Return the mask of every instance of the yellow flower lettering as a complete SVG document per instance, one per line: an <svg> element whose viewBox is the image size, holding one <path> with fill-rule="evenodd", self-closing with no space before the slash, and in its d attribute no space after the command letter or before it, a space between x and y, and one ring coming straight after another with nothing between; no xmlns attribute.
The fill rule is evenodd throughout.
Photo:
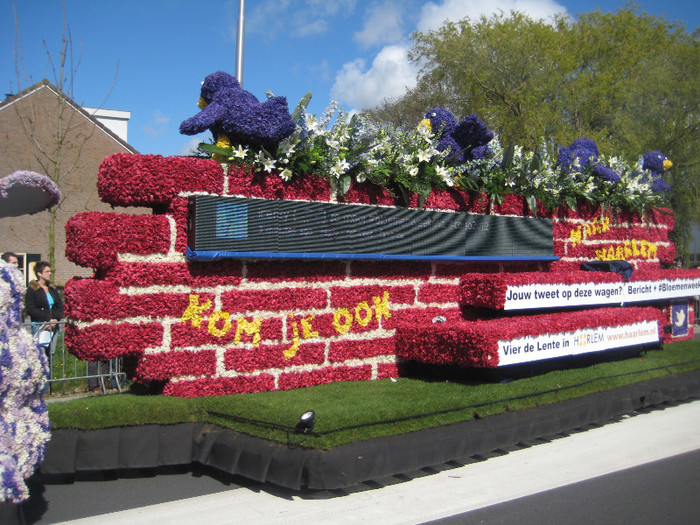
<svg viewBox="0 0 700 525"><path fill-rule="evenodd" d="M629 241L625 241L624 244L624 259L626 260L632 257L632 250L631 245Z"/></svg>
<svg viewBox="0 0 700 525"><path fill-rule="evenodd" d="M319 335L318 331L314 331L311 323L315 316L311 315L301 319L301 322L303 338L306 339L318 337Z"/></svg>
<svg viewBox="0 0 700 525"><path fill-rule="evenodd" d="M202 313L211 308L212 304L211 300L207 300L203 303L199 304L200 296L193 294L189 294L189 304L185 311L181 317L181 321L184 322L190 321L194 328L199 328L203 320Z"/></svg>
<svg viewBox="0 0 700 525"><path fill-rule="evenodd" d="M252 322L240 317L237 322L236 332L234 340L235 344L239 344L241 340L241 336L244 332L247 335L252 335L253 339L252 343L254 346L258 346L261 337L260 332L262 322L262 318L257 319Z"/></svg>
<svg viewBox="0 0 700 525"><path fill-rule="evenodd" d="M645 240L641 240L643 241L640 241L640 253L642 257L647 258L648 256L647 247L649 243Z"/></svg>
<svg viewBox="0 0 700 525"><path fill-rule="evenodd" d="M373 312L371 308L367 302L363 301L356 306L355 311L355 318L358 324L363 327L368 325L372 319Z"/></svg>
<svg viewBox="0 0 700 525"><path fill-rule="evenodd" d="M347 333L350 329L353 323L354 319L352 314L347 308L342 308L334 312L333 325L338 333L343 334Z"/></svg>
<svg viewBox="0 0 700 525"><path fill-rule="evenodd" d="M572 246L575 247L579 244L581 244L583 240L582 237L582 229L580 225L579 227L570 231L570 239L572 243Z"/></svg>
<svg viewBox="0 0 700 525"><path fill-rule="evenodd" d="M379 321L383 315L388 320L391 316L388 305L389 298L389 294L386 290L383 294L382 298L377 297L373 297L373 300L375 311L377 321Z"/></svg>
<svg viewBox="0 0 700 525"><path fill-rule="evenodd" d="M293 334L292 341L293 343L291 347L283 351L283 355L286 359L290 359L294 357L298 351L300 342L298 325L296 321L293 321L292 326ZM292 319L294 314L290 313L289 316Z"/></svg>
<svg viewBox="0 0 700 525"><path fill-rule="evenodd" d="M291 347L283 351L284 358L290 359L294 357L298 351L300 343L300 336L297 321L292 321L292 328L293 334L292 341L293 343ZM314 315L312 315L301 319L302 335L303 339L308 339L318 337L319 335L318 331L314 331L311 323L314 319ZM293 318L294 314L290 313L288 317Z"/></svg>
<svg viewBox="0 0 700 525"><path fill-rule="evenodd" d="M208 322L208 329L209 333L217 337L222 337L228 333L231 329L232 325L229 312L225 312L216 310L210 315ZM222 319L224 320L224 325L221 329L217 328L216 323Z"/></svg>

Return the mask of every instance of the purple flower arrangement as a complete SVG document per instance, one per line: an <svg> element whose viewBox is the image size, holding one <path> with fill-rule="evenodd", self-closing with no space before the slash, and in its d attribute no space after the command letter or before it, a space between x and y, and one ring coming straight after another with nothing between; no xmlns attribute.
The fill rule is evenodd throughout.
<svg viewBox="0 0 700 525"><path fill-rule="evenodd" d="M24 287L22 274L14 267L0 260L0 501L19 503L30 496L25 482L43 459L46 445L50 437L50 424L45 403L42 396L47 380L47 362L44 354L33 341L31 335L20 326Z"/></svg>
<svg viewBox="0 0 700 525"><path fill-rule="evenodd" d="M261 103L253 94L243 89L237 79L227 73L219 71L211 74L206 77L201 89L199 106L201 110L198 114L182 122L180 126L180 133L193 136L206 130L211 131L217 144L226 145L241 145L274 150L281 141L292 134L296 127L289 112L286 97L273 97Z"/></svg>
<svg viewBox="0 0 700 525"><path fill-rule="evenodd" d="M598 161L599 151L596 143L591 139L583 138L574 140L570 146L566 146L559 148L559 153L557 161L557 165L561 166L565 169L570 171L577 168L584 168L588 166L592 163L594 164Z"/></svg>
<svg viewBox="0 0 700 525"><path fill-rule="evenodd" d="M445 160L451 164L460 164L472 160L484 158L488 151L488 144L496 135L474 114L467 116L458 124L451 112L444 108L438 107L430 110L425 114L425 118L430 121L430 126L437 139L436 149L440 152L450 150Z"/></svg>
<svg viewBox="0 0 700 525"><path fill-rule="evenodd" d="M621 181L621 176L611 168L603 163L599 158L599 151L596 143L592 139L586 138L582 138L573 141L571 145L560 148L557 161L557 165L562 167L565 171L572 172L581 172L589 167L592 175L599 179L610 183L615 184Z"/></svg>
<svg viewBox="0 0 700 525"><path fill-rule="evenodd" d="M601 155L594 139L582 138L556 150L545 140L532 152L513 144L503 147L498 138L474 113L459 121L447 108L436 107L426 112L424 120L412 131L405 131L374 121L366 114L349 115L332 102L320 119L305 112L310 95L305 96L290 116L285 98L272 96L263 104L241 87L236 78L222 71L208 75L201 89L200 113L182 123L180 129L183 134L196 134L209 128L218 144L199 144L202 150L213 154L212 158L227 165L248 166L257 173L276 173L284 183L311 175L330 181L332 191L339 200L352 193L354 185L371 184L406 203L415 195L424 200L433 192L455 186L473 193L486 193L493 205L499 205L510 193L522 196L531 212L538 213L538 208L553 210L564 202L573 209L585 202L644 211L668 204L664 193L670 189L661 175L671 164L660 152L650 152L633 167L619 157Z"/></svg>
<svg viewBox="0 0 700 525"><path fill-rule="evenodd" d="M58 204L60 199L60 192L57 184L47 177L31 171L19 170L0 179L0 217L9 217L35 213Z"/></svg>
<svg viewBox="0 0 700 525"><path fill-rule="evenodd" d="M650 151L643 155L642 169L650 174L645 174L644 178L645 182L651 180L652 188L653 192L662 192L669 191L671 188L665 181L663 177L663 172L671 167L672 163L664 154L659 151Z"/></svg>

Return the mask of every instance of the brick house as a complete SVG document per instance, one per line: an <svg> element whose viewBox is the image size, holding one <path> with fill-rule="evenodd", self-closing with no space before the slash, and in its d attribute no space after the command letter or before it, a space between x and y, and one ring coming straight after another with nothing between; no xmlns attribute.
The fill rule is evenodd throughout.
<svg viewBox="0 0 700 525"><path fill-rule="evenodd" d="M30 170L51 176L56 164L54 160L60 155L60 178L58 183L62 193L62 200L56 211L55 234L55 257L54 280L60 284L75 276L89 276L92 270L80 267L65 259L65 224L71 216L83 211L108 211L112 208L99 199L96 184L99 165L105 157L120 152L137 152L126 141L126 126L130 113L122 111L112 111L81 107L45 79L0 103L0 178L19 170ZM33 215L0 219L0 252L11 251L19 253L39 254L41 259L48 260L50 220L49 211ZM59 122L63 131L63 144L60 154L56 153Z"/></svg>

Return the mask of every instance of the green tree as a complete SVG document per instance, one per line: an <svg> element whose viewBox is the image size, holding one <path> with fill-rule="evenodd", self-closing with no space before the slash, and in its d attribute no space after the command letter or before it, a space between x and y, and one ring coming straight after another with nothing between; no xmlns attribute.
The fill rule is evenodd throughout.
<svg viewBox="0 0 700 525"><path fill-rule="evenodd" d="M550 24L513 12L509 17L502 13L489 18L483 17L474 23L468 18L456 23L448 22L438 30L413 35L414 45L410 56L416 63L421 64L421 84L428 89L432 85L442 86L442 91L451 94L448 109L461 116L474 112L498 132L504 142L517 144L534 149L544 135L550 135L555 131L560 112L559 100L556 96L556 81L571 69L572 58L566 52L566 47L561 35L567 31L565 20L559 16Z"/></svg>
<svg viewBox="0 0 700 525"><path fill-rule="evenodd" d="M660 150L674 162L674 168L665 176L673 189L669 197L677 216L676 242L683 254L691 213L700 210L699 153L697 149L700 133L700 32L690 35L683 26L640 12L638 6L630 4L612 13L593 12L579 15L576 21L555 17L549 21L536 20L517 12L447 23L437 30L414 33L411 59L421 67L417 87L400 99L387 101L371 112L372 116L402 125L417 121L430 107L441 106L451 110L458 119L474 112L499 134L503 144L516 144L535 151L543 139L558 148L580 137L594 138L603 154L620 156L633 163L646 151Z"/></svg>

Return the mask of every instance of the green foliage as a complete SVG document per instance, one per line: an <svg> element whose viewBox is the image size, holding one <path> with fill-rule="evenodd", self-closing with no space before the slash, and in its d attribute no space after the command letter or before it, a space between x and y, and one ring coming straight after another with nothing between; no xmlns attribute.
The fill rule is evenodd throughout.
<svg viewBox="0 0 700 525"><path fill-rule="evenodd" d="M384 123L377 123L370 116L363 114L350 116L333 102L319 119L300 110L297 114L297 130L272 153L265 150L255 151L241 145L224 147L210 144L200 144L200 150L211 153L215 159L228 163L250 164L257 171L278 174L284 180L311 174L329 179L337 195L342 198L354 182L360 183L369 182L384 188L407 205L414 193L425 200L434 189L445 189L455 185L467 191L486 192L493 203L500 203L507 192L523 195L534 215L540 202L552 210L564 202L574 209L579 201L601 203L605 206L643 211L665 204L664 196L652 192L651 180L638 163L630 166L617 157L600 157L601 161L616 171L623 180L615 185L593 175L592 165L573 172L556 165L557 153L550 145L542 141L532 152L512 144L502 148L498 136L489 143L489 151L483 158L455 166L447 163L452 152L437 150L437 137L426 120L406 131ZM306 107L304 99L297 108Z"/></svg>
<svg viewBox="0 0 700 525"><path fill-rule="evenodd" d="M505 193L522 194L534 214L538 201L549 209L553 209L564 203L575 210L578 202L600 203L614 209L634 210L640 212L667 204L664 196L652 191L650 179L645 180L648 174L642 170L640 158L635 164L630 165L618 157L602 157L598 160L612 169L621 177L620 182L613 184L594 175L592 166L568 170L556 165L556 153L551 151L547 144L543 143L534 151L525 151L519 146L509 145L503 148L497 137L490 143L491 153L483 159L471 161L456 168L460 175L455 179L457 186L469 191L484 192L489 195L492 202L500 203Z"/></svg>
<svg viewBox="0 0 700 525"><path fill-rule="evenodd" d="M475 113L497 132L504 144L517 144L536 152L542 137L546 137L552 146L568 145L575 139L585 137L595 140L604 155L617 155L631 165L646 151L660 150L674 162L674 168L665 177L672 187L670 202L677 215L676 241L679 252L684 253L690 219L700 211L700 153L697 147L700 139L700 32L691 35L681 26L641 12L636 4L629 4L613 13L604 14L599 11L581 14L574 22L559 17L549 21L534 20L520 13L511 13L447 23L438 30L414 33L411 57L422 68L417 87L398 100L387 101L371 112L374 117L397 123L416 118L432 107L442 106L459 115ZM636 205L629 198L599 193L594 197L613 198L616 205ZM572 203L572 196L564 196L563 200Z"/></svg>
<svg viewBox="0 0 700 525"><path fill-rule="evenodd" d="M446 106L455 113L465 115L477 111L480 117L499 133L504 142L517 144L533 150L542 136L553 136L552 124L561 118L561 107L555 93L558 72L568 69L572 58L567 55L560 33L566 29L564 18L556 18L553 24L534 20L520 13L512 13L509 17L502 14L489 18L484 17L474 22L467 18L459 22L448 22L436 31L413 34L414 46L411 56L415 62L423 64L422 75L424 86L449 84L454 92L450 100L444 101L455 105Z"/></svg>
<svg viewBox="0 0 700 525"><path fill-rule="evenodd" d="M504 412L521 410L562 401L658 377L699 369L698 341L685 341L666 346L663 351L649 351L622 361L602 362L587 367L556 371L503 383L489 381L465 372L463 379L439 380L432 378L402 378L362 382L344 382L294 390L187 399L127 394L91 397L49 404L49 416L55 428L97 429L118 426L210 421L242 432L285 443L289 437L285 430L273 430L270 426L215 416L214 412L291 427L295 425L301 413L312 408L317 414L316 432L329 432L319 437L310 437L303 446L326 449L355 441L410 432ZM403 421L387 423L381 422L396 419Z"/></svg>
<svg viewBox="0 0 700 525"><path fill-rule="evenodd" d="M291 136L280 143L276 151L270 152L264 150L256 151L240 146L223 147L201 144L200 149L212 153L217 159L231 163L250 164L257 170L269 173L276 172L285 180L310 174L326 178L331 181L338 196L343 197L354 181L361 183L368 181L386 188L391 193L409 203L411 192L426 198L435 187L444 188L453 184L452 170L442 165L445 154L437 151L430 130L424 126L415 126L409 131L398 130L390 126L374 124L366 115L349 115L333 101L324 112L320 119L303 111L309 100L305 97L297 107L296 116L297 128Z"/></svg>

